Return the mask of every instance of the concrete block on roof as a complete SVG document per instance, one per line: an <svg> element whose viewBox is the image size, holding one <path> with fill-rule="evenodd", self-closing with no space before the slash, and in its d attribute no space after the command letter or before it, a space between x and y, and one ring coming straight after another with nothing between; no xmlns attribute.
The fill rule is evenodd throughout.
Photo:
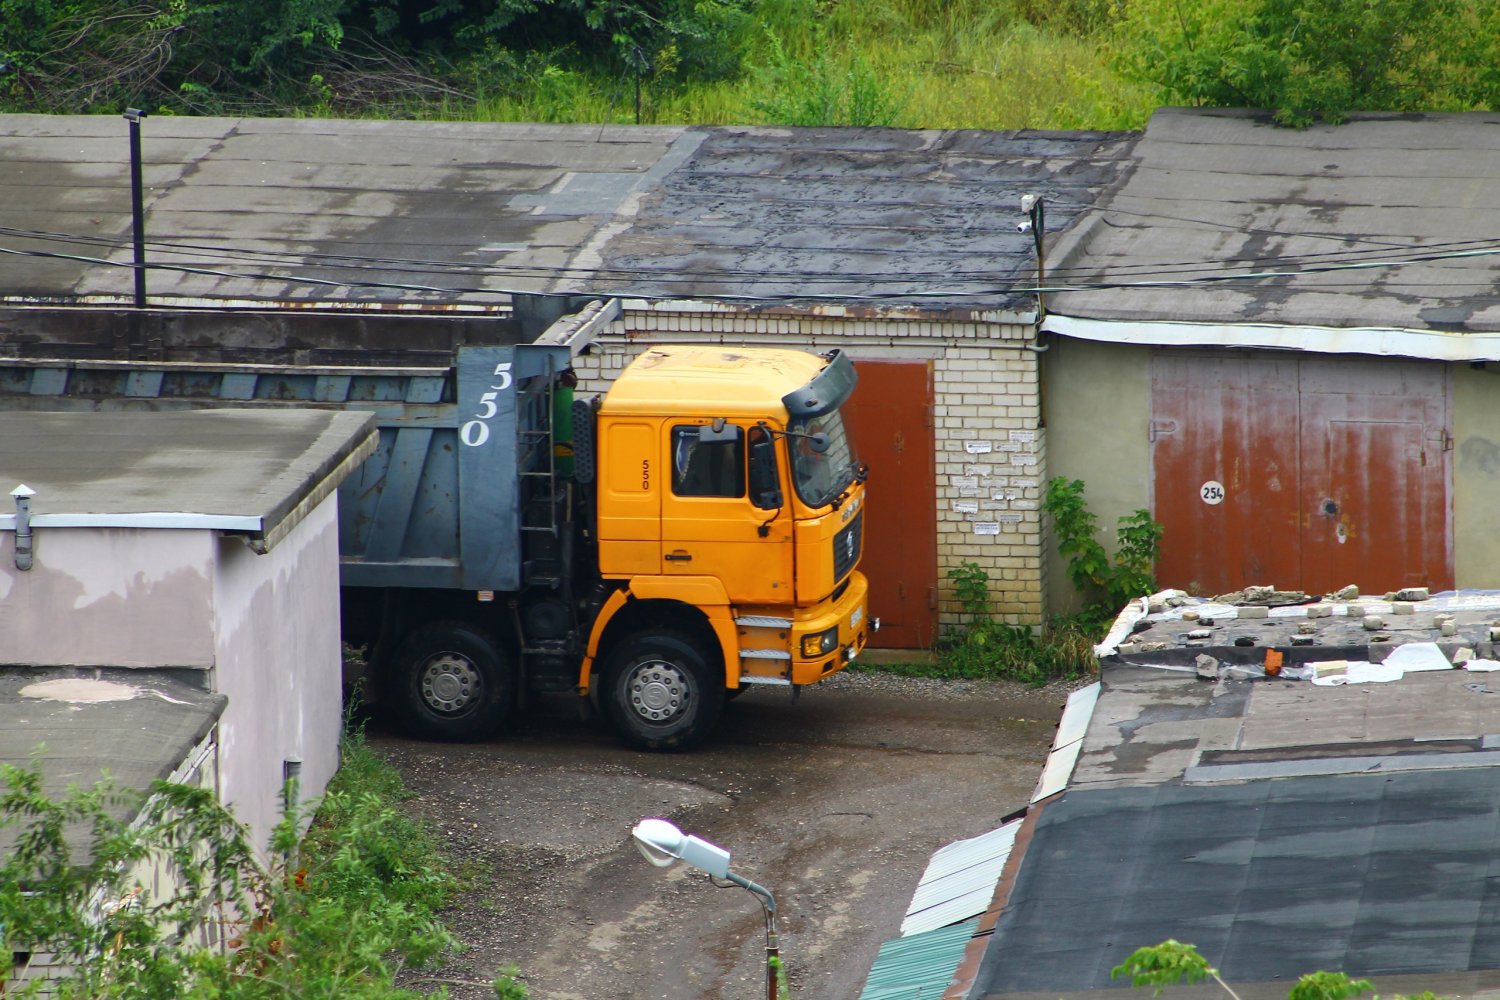
<svg viewBox="0 0 1500 1000"><path fill-rule="evenodd" d="M1262 606L1243 606L1238 609L1238 617L1244 619L1264 619L1269 617L1269 608Z"/></svg>
<svg viewBox="0 0 1500 1000"><path fill-rule="evenodd" d="M1414 614L1415 605L1408 601L1397 600L1392 606L1392 614L1399 615L1409 616Z"/></svg>
<svg viewBox="0 0 1500 1000"><path fill-rule="evenodd" d="M1428 600L1430 596L1429 589L1424 587L1413 587L1399 590L1394 596L1394 600L1401 601L1418 602Z"/></svg>
<svg viewBox="0 0 1500 1000"><path fill-rule="evenodd" d="M1332 613L1332 609L1330 605L1324 604L1309 605L1306 610L1306 616L1310 619L1316 619L1330 617Z"/></svg>
<svg viewBox="0 0 1500 1000"><path fill-rule="evenodd" d="M1384 627L1384 621L1382 617L1377 615L1366 615L1363 619L1363 628L1367 631L1378 631Z"/></svg>

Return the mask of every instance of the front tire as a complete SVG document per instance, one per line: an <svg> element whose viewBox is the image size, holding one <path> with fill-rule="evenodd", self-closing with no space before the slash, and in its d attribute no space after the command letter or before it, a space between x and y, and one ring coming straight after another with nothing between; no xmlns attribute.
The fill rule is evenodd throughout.
<svg viewBox="0 0 1500 1000"><path fill-rule="evenodd" d="M421 627L410 634L395 652L391 687L402 726L417 738L451 742L473 742L493 736L503 725L515 705L516 673L492 636L466 623L442 622Z"/></svg>
<svg viewBox="0 0 1500 1000"><path fill-rule="evenodd" d="M719 719L725 700L725 688L692 639L678 632L642 633L623 642L611 656L605 674L605 710L624 741L642 750L665 751L686 749L702 741Z"/></svg>

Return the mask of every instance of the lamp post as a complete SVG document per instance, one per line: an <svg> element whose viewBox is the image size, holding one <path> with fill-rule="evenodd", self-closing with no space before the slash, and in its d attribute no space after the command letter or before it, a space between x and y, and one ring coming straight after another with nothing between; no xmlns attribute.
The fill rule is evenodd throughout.
<svg viewBox="0 0 1500 1000"><path fill-rule="evenodd" d="M755 894L763 906L766 923L767 1000L779 1000L779 946L775 922L776 903L769 890L729 870L730 852L694 836L685 834L674 824L662 819L650 818L639 821L631 831L639 851L653 866L666 867L680 860L713 876L722 878Z"/></svg>
<svg viewBox="0 0 1500 1000"><path fill-rule="evenodd" d="M1020 203L1024 218L1017 228L1018 232L1032 234L1034 242L1037 262L1037 322L1039 326L1045 315L1045 299L1043 289L1045 285L1045 266L1044 245L1045 227L1044 200L1042 196L1028 193L1022 196Z"/></svg>

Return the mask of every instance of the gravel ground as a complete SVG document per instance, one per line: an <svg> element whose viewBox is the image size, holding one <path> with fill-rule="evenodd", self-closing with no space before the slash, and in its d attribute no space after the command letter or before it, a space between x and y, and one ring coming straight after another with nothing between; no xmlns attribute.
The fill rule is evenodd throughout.
<svg viewBox="0 0 1500 1000"><path fill-rule="evenodd" d="M784 691L754 690L731 702L717 735L689 754L644 754L622 748L601 722L581 716L576 699L551 699L522 714L511 734L486 744L432 745L374 732L370 744L399 767L416 796L413 807L432 821L471 887L447 918L468 949L440 969L408 974L408 983L432 989L444 984L458 1000L495 996L488 983L498 969L515 964L535 1000L611 1000L635 997L701 999L764 996L762 918L756 899L741 890L716 892L704 875L682 867L652 869L632 848L627 832L639 817L660 816L733 851L732 870L772 888L779 900L781 941L794 996L853 1000L882 942L893 937L930 853L948 842L985 832L1029 799L1071 684L1035 689L1002 682L946 681L845 671L791 701Z"/></svg>

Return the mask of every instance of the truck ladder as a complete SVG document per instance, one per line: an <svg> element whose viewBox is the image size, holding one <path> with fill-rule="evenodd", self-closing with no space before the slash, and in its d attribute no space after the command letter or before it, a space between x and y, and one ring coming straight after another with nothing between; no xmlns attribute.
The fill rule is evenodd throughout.
<svg viewBox="0 0 1500 1000"><path fill-rule="evenodd" d="M545 533L555 538L559 533L558 517L559 503L553 421L554 415L556 370L549 356L544 375L529 380L517 388L518 466L522 487L520 508L521 528L523 532Z"/></svg>

